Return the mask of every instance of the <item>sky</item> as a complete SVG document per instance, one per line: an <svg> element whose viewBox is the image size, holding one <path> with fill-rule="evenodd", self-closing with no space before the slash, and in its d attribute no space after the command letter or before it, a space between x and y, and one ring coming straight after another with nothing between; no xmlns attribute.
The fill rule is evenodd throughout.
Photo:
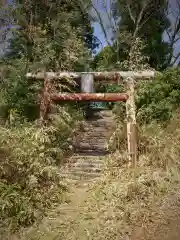
<svg viewBox="0 0 180 240"><path fill-rule="evenodd" d="M103 19L103 23L107 30L108 26L108 22L109 23L108 19L107 12L109 13L110 7L110 3L113 1L111 0L93 0L93 4L96 9L97 9L100 14L102 19ZM103 48L103 47L107 45L104 34L103 34L101 25L97 22L92 23L92 25L94 28L94 35L100 40L101 44L99 50ZM109 41L111 38L111 33L108 32ZM93 11L90 13L95 16L96 16L96 13Z"/></svg>
<svg viewBox="0 0 180 240"><path fill-rule="evenodd" d="M92 25L94 29L94 35L100 40L101 44L102 44L98 50L99 51L101 51L99 50L107 45L107 42L106 41L100 25L97 23L93 23Z"/></svg>

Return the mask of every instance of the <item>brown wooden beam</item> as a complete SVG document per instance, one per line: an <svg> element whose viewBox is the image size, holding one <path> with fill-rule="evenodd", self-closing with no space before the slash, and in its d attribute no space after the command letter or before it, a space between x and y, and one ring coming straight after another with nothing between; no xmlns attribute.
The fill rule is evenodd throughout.
<svg viewBox="0 0 180 240"><path fill-rule="evenodd" d="M105 80L116 81L121 79L130 77L134 79L143 79L145 80L153 78L155 76L155 72L153 71L139 71L135 72L131 71L122 72L124 71L121 71L117 72L46 72L46 77L49 79L56 79L56 80L64 78L69 78L78 79L84 74L92 74L95 80ZM28 78L32 78L42 80L44 80L44 74L43 72L39 72L37 73L27 73L26 76Z"/></svg>
<svg viewBox="0 0 180 240"><path fill-rule="evenodd" d="M62 94L57 94L51 95L51 100L56 101L104 101L108 102L127 101L128 97L128 95L124 93L60 93Z"/></svg>

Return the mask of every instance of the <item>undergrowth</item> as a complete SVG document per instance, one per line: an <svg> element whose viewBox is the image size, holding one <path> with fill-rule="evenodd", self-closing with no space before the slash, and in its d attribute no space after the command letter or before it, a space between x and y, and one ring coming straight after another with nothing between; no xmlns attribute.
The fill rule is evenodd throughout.
<svg viewBox="0 0 180 240"><path fill-rule="evenodd" d="M179 159L180 155L180 125L179 120L180 114L176 113L166 127L163 126L154 122L147 126L140 128L140 154L137 168L134 170L127 167L128 163L126 154L121 154L117 151L107 159L107 167L104 178L99 184L93 187L90 192L90 196L86 204L88 205L88 218L93 218L93 225L88 224L91 239L125 239L125 237L130 237L135 226L142 226L153 219L153 208L162 203L166 195L173 192L176 193L180 183L180 163Z"/></svg>
<svg viewBox="0 0 180 240"><path fill-rule="evenodd" d="M39 228L35 235L31 235L31 239L37 240L39 236L46 236L48 240L55 239L59 240L64 239L71 240L80 239L104 240L117 239L121 240L130 239L134 232L134 228L145 226L150 222L152 222L157 211L168 194L175 194L179 188L180 184L180 173L179 175L180 163L179 159L180 155L180 126L179 119L180 115L178 112L165 127L155 122L144 127L140 127L140 154L136 169L128 168L128 163L126 153L123 154L123 149L119 149L108 157L107 156L106 167L103 177L88 189L86 201L77 206L75 196L74 203L69 210L67 206L66 214L61 215L59 211L50 217L57 220L51 224L50 230L46 228ZM115 141L119 141L116 135ZM120 144L122 138L119 138Z"/></svg>
<svg viewBox="0 0 180 240"><path fill-rule="evenodd" d="M179 175L180 164L179 160L180 154L180 148L179 144L180 138L180 128L179 117L179 113L172 118L167 127L162 126L156 123L152 123L145 127L140 127L140 136L141 142L139 151L140 151L139 161L135 170L127 167L128 163L126 154L122 155L122 148L120 153L118 150L107 158L107 165L103 178L89 189L87 200L77 210L76 216L72 218L70 214L66 219L62 226L56 226L55 231L56 239L63 239L66 235L66 239L94 239L98 240L119 239L128 239L133 233L134 226L143 226L153 219L154 209L161 204L164 198L168 193L176 192L180 183L180 173Z"/></svg>
<svg viewBox="0 0 180 240"><path fill-rule="evenodd" d="M51 125L46 127L42 127L37 123L33 123L18 121L18 116L14 117L14 122L12 117L8 124L0 126L0 189L0 232L2 235L4 229L9 232L16 230L21 227L25 227L30 225L36 221L45 214L47 209L52 208L54 204L60 203L66 200L66 195L67 187L60 173L59 168L64 162L68 149L69 144L67 140L72 135L80 116L71 109L71 114L65 107L61 107L59 115L55 116Z"/></svg>

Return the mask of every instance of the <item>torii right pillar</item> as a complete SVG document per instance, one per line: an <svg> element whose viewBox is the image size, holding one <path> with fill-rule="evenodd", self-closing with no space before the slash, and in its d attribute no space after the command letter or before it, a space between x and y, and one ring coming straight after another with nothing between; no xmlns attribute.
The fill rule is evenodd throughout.
<svg viewBox="0 0 180 240"><path fill-rule="evenodd" d="M127 130L127 139L129 162L129 163L133 169L134 168L136 167L137 157L137 130L136 115L135 96L134 79L130 77L129 76L126 80L127 93L129 97L128 98L126 102L126 112Z"/></svg>

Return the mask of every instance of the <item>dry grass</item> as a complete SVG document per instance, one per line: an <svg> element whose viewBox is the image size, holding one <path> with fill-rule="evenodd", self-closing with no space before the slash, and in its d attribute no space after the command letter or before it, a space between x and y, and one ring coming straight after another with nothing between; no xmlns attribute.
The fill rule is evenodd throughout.
<svg viewBox="0 0 180 240"><path fill-rule="evenodd" d="M91 211L96 212L94 224L95 228L91 229L92 239L124 239L128 236L131 236L133 228L138 224L143 225L152 218L154 213L153 209L162 201L167 194L176 192L180 182L180 175L179 171L180 167L180 163L179 159L180 153L180 131L179 114L177 114L165 128L155 123L140 129L140 149L141 153L139 159L138 165L135 170L129 169L127 167L126 155L118 152L109 157L106 174L103 180L98 186L94 186L91 191L91 195L88 200L89 211L89 215L91 215Z"/></svg>
<svg viewBox="0 0 180 240"><path fill-rule="evenodd" d="M180 184L180 176L179 172L180 164L179 158L180 154L180 131L179 114L177 114L165 128L155 123L141 129L141 154L139 158L138 167L134 170L127 168L126 155L118 152L111 155L107 160L107 168L102 179L98 182L89 188L87 193L84 192L86 200L79 201L83 193L74 195L73 201L70 205L62 206L53 216L54 220L48 223L49 229L42 230L39 227L41 238L35 234L30 238L35 240L40 239L54 239L59 240L63 239L72 240L76 239L81 240L87 239L94 240L101 240L130 239L133 233L133 229L137 226L144 226L153 221L155 213L165 197L169 194L175 195Z"/></svg>
<svg viewBox="0 0 180 240"><path fill-rule="evenodd" d="M67 184L66 183L61 175L60 166L64 163L69 144L66 139L73 136L73 131L77 124L76 119L65 109L61 108L61 115L59 114L53 121L53 123L50 127L40 126L34 123L18 123L7 126L0 126L0 197L0 235L4 234L3 240L7 234L22 227L26 227L31 225L45 215L46 212L54 206L63 202L66 201Z"/></svg>

